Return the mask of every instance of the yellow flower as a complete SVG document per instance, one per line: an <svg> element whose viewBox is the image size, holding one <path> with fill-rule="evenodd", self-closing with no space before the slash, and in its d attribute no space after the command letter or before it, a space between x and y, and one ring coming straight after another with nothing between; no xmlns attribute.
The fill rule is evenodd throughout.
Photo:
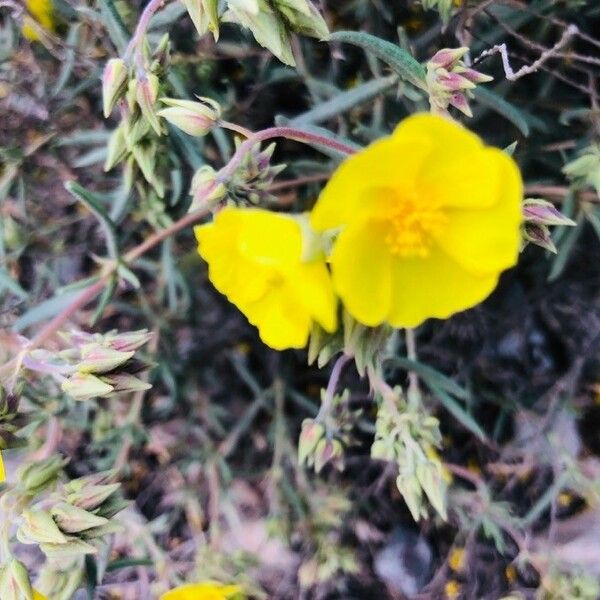
<svg viewBox="0 0 600 600"><path fill-rule="evenodd" d="M240 586L232 585L224 585L214 582L207 581L201 583L184 585L176 588L162 595L160 600L236 600L243 598Z"/></svg>
<svg viewBox="0 0 600 600"><path fill-rule="evenodd" d="M330 332L336 329L336 301L330 277L322 255L306 257L307 250L300 219L260 209L245 209L226 207L218 213L213 223L195 228L200 254L208 263L210 279L216 288L235 304L258 329L262 340L273 349L300 348L306 345L313 320Z"/></svg>
<svg viewBox="0 0 600 600"><path fill-rule="evenodd" d="M6 478L5 469L3 460L1 451L0 453L0 483L2 483Z"/></svg>
<svg viewBox="0 0 600 600"><path fill-rule="evenodd" d="M54 11L52 0L26 0L26 7L31 16L27 15L24 20L22 31L24 36L31 41L39 40L39 35L34 25L32 25L32 21L36 21L38 25L50 32L54 32L55 28Z"/></svg>
<svg viewBox="0 0 600 600"><path fill-rule="evenodd" d="M340 229L331 257L334 287L352 316L365 325L374 326L387 322L396 327L414 327L431 317L442 318L475 305L487 297L496 286L500 273L516 263L520 242L522 183L518 167L508 155L497 149L486 147L476 135L440 116L419 114L403 120L391 137L379 141L347 160L336 172L323 191L312 213L311 222L316 231Z"/></svg>

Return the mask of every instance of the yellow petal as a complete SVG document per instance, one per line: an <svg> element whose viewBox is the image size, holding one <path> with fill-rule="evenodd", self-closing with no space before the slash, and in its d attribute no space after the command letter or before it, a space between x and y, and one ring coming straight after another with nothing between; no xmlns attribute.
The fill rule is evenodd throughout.
<svg viewBox="0 0 600 600"><path fill-rule="evenodd" d="M330 275L324 263L319 261L306 264L301 264L287 274L286 280L290 290L294 293L314 319L328 332L334 332L337 327L337 304Z"/></svg>
<svg viewBox="0 0 600 600"><path fill-rule="evenodd" d="M6 480L6 476L4 464L2 456L2 454L0 451L0 483Z"/></svg>
<svg viewBox="0 0 600 600"><path fill-rule="evenodd" d="M435 148L441 148L445 150L447 156L464 154L482 148L482 142L478 136L450 119L428 113L418 113L403 120L396 128L392 136L394 140L400 143L410 143L416 140L428 141Z"/></svg>
<svg viewBox="0 0 600 600"><path fill-rule="evenodd" d="M256 326L262 341L273 349L282 350L289 348L303 348L307 343L312 321L311 315L293 290L284 284L269 289L268 293L260 300L250 303L237 305L252 324Z"/></svg>
<svg viewBox="0 0 600 600"><path fill-rule="evenodd" d="M521 237L520 226L522 219L522 184L520 174L513 160L500 150L488 149L487 152L496 165L500 182L493 190L490 183L490 193L495 192L495 201L492 206L480 209L445 209L447 221L437 238L438 245L464 268L475 274L483 275L504 270L515 265L518 258Z"/></svg>
<svg viewBox="0 0 600 600"><path fill-rule="evenodd" d="M235 597L240 597L241 591L240 586L230 585L225 586L221 584L213 582L204 582L196 584L189 584L178 587L162 595L159 600L229 600Z"/></svg>
<svg viewBox="0 0 600 600"><path fill-rule="evenodd" d="M349 313L360 322L366 325L375 326L385 321L389 313L391 300L391 255L385 242L386 230L385 224L374 221L364 221L350 226L341 233L335 245L331 259L333 275L334 286Z"/></svg>
<svg viewBox="0 0 600 600"><path fill-rule="evenodd" d="M373 216L385 208L385 194L380 193L381 189L391 189L396 195L404 193L414 195L416 176L422 167L431 145L429 140L408 140L399 142L391 138L385 138L374 143L364 150L348 158L336 171L322 192L311 214L311 224L318 231L336 228L363 219L368 215Z"/></svg>
<svg viewBox="0 0 600 600"><path fill-rule="evenodd" d="M480 277L472 274L461 267L441 250L434 247L426 258L394 258L392 264L393 300L388 321L395 327L403 328L416 327L428 318L445 319L455 313L474 306L486 298L497 285L498 274L492 274Z"/></svg>
<svg viewBox="0 0 600 600"><path fill-rule="evenodd" d="M34 588L33 593L33 600L48 600L47 597L42 594L36 590Z"/></svg>

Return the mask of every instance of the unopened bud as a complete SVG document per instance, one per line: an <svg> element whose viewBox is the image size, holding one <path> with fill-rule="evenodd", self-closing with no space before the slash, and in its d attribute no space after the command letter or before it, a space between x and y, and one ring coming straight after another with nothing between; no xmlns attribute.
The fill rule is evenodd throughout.
<svg viewBox="0 0 600 600"><path fill-rule="evenodd" d="M145 391L152 388L150 384L134 376L127 373L118 373L114 374L103 376L104 381L113 387L113 393L121 393Z"/></svg>
<svg viewBox="0 0 600 600"><path fill-rule="evenodd" d="M102 82L103 110L104 117L108 118L117 101L125 94L127 88L128 74L128 70L124 61L120 58L113 58L108 61L103 72Z"/></svg>
<svg viewBox="0 0 600 600"><path fill-rule="evenodd" d="M193 177L190 192L193 197L193 201L190 207L190 211L197 209L200 205L204 206L207 204L215 204L223 200L227 194L227 187L218 178L217 172L209 165L204 165L197 170Z"/></svg>
<svg viewBox="0 0 600 600"><path fill-rule="evenodd" d="M68 495L67 498L68 503L88 511L95 510L120 488L119 482L114 484L85 486L82 490L74 492Z"/></svg>
<svg viewBox="0 0 600 600"><path fill-rule="evenodd" d="M450 70L454 64L458 61L469 51L469 47L461 47L457 48L445 48L438 51L428 62L436 68L442 68L448 70Z"/></svg>
<svg viewBox="0 0 600 600"><path fill-rule="evenodd" d="M343 470L343 449L340 441L336 439L321 439L318 443L314 453L315 457L315 472L318 473L323 469L325 465L330 464L339 470Z"/></svg>
<svg viewBox="0 0 600 600"><path fill-rule="evenodd" d="M542 199L528 198L523 201L523 215L525 220L545 225L552 225L575 226L575 222L561 213L552 203Z"/></svg>
<svg viewBox="0 0 600 600"><path fill-rule="evenodd" d="M113 370L125 363L134 356L135 351L124 352L105 347L98 344L89 344L81 348L81 355L83 360L76 366L80 373L105 373Z"/></svg>
<svg viewBox="0 0 600 600"><path fill-rule="evenodd" d="M557 253L557 248L552 240L549 228L545 225L533 222L525 222L523 228L523 237L527 243L529 242L546 249L555 254Z"/></svg>
<svg viewBox="0 0 600 600"><path fill-rule="evenodd" d="M105 336L106 343L113 349L123 352L134 351L136 350L145 344L152 338L153 334L148 332L148 330L144 329L138 331L122 333L115 335L109 335Z"/></svg>
<svg viewBox="0 0 600 600"><path fill-rule="evenodd" d="M112 133L109 139L107 150L107 155L104 167L104 171L107 172L120 162L126 155L128 150L125 135L125 128L123 124L120 124Z"/></svg>
<svg viewBox="0 0 600 600"><path fill-rule="evenodd" d="M159 81L156 75L149 73L138 79L135 91L135 95L136 101L144 117L158 135L162 133L160 125L154 109L158 95L159 87Z"/></svg>
<svg viewBox="0 0 600 600"><path fill-rule="evenodd" d="M71 534L76 533L96 527L102 526L108 523L108 519L98 516L81 508L62 501L51 509L51 514L61 531Z"/></svg>
<svg viewBox="0 0 600 600"><path fill-rule="evenodd" d="M106 383L97 377L89 373L76 373L67 380L61 385L63 391L67 393L74 399L78 401L83 401L92 399L92 398L105 396L113 391L112 386Z"/></svg>
<svg viewBox="0 0 600 600"><path fill-rule="evenodd" d="M23 521L17 532L17 536L20 541L25 544L39 544L43 543L58 544L65 544L68 540L60 530L51 516L45 511L41 510L23 509L22 516Z"/></svg>
<svg viewBox="0 0 600 600"><path fill-rule="evenodd" d="M20 485L26 493L33 495L37 494L44 489L54 484L60 472L69 461L61 456L55 455L46 459L36 462L27 463L20 466L17 471L16 477Z"/></svg>
<svg viewBox="0 0 600 600"><path fill-rule="evenodd" d="M27 600L32 600L34 596L28 573L23 563L13 558L5 565L0 568L0 597L3 600L21 600L24 598Z"/></svg>
<svg viewBox="0 0 600 600"><path fill-rule="evenodd" d="M312 456L317 446L325 436L325 427L319 422L312 419L305 419L302 424L302 428L298 445L298 460L300 464L304 464L308 458Z"/></svg>
<svg viewBox="0 0 600 600"><path fill-rule="evenodd" d="M211 31L216 42L218 40L219 34L218 0L182 0L194 25L200 36L203 36L207 31Z"/></svg>
<svg viewBox="0 0 600 600"><path fill-rule="evenodd" d="M205 136L213 129L219 120L221 115L221 108L219 103L210 98L203 97L199 97L200 102L167 98L162 98L160 101L169 107L159 111L157 114L186 133L192 136Z"/></svg>

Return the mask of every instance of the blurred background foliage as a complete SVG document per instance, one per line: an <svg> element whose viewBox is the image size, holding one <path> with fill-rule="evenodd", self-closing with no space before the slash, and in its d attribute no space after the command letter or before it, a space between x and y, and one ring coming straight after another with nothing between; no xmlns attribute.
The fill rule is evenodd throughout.
<svg viewBox="0 0 600 600"><path fill-rule="evenodd" d="M468 46L475 68L495 78L471 99L473 118L460 118L492 145L510 148L523 171L528 196L552 201L578 225L554 232L555 255L531 244L523 252L519 267L504 275L498 290L481 306L444 321L429 321L418 332L419 365L407 364L400 340L388 365L388 380L405 386L407 367L415 368L422 379L427 409L440 419L449 482L448 523L432 518L415 524L395 485L395 469L369 456L375 430L375 409L366 383L348 368L342 383L351 391L339 404L341 422L352 412L343 470L327 467L317 476L298 466L296 446L303 419L316 416L328 372L307 365L305 352L276 353L264 347L241 314L210 286L190 229L168 239L115 282L97 304L77 313L79 327L98 332L148 329L154 336L142 352L152 390L77 403L48 377L25 377L19 390L29 418L26 431L30 451L45 447L50 427L59 428L53 450L71 459L64 469L69 479L116 468L124 496L132 502L120 518L125 526L102 557L86 560L84 586L89 598L146 598L183 580L213 579L239 583L258 598L583 598L592 600L600 596L600 271L598 257L600 233L600 112L598 98L600 6L594 0L473 1L329 0L319 5L331 31L363 31L395 43L424 63L442 48ZM187 213L191 176L201 165L223 166L234 152L233 138L220 129L195 139L172 127L157 143L155 172L165 190L161 196L139 176L130 184L126 169L103 170L116 119L103 120L100 80L106 60L124 52L144 3L110 0L53 2L52 27L36 14L35 2L0 1L0 318L3 329L0 357L9 358L16 334L30 336L72 301L109 247L124 252ZM237 26L223 24L217 44L210 34L199 39L182 3L168 1L152 20L148 38L153 49L169 31L171 63L163 83L166 96L189 99L195 94L218 100L228 121L256 130L283 123L324 128L361 146L388 133L404 115L428 108L427 98L397 76L393 69L356 45L291 37L295 68L282 64ZM275 208L309 209L338 160L289 141L277 142L273 162L288 165L268 190ZM570 24L578 28L567 44L546 57L535 71L508 81L499 53L481 54L503 43L514 72L536 61L555 45ZM7 470L24 459L17 450L6 454ZM23 559L34 571L40 559L30 551Z"/></svg>

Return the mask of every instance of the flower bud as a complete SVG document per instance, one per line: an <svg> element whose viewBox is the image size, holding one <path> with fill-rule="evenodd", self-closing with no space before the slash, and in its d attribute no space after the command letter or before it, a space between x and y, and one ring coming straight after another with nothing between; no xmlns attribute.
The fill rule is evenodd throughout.
<svg viewBox="0 0 600 600"><path fill-rule="evenodd" d="M313 454L317 446L325 436L325 427L318 421L311 419L305 419L302 424L302 428L298 445L298 460L299 464L304 464Z"/></svg>
<svg viewBox="0 0 600 600"><path fill-rule="evenodd" d="M62 390L68 394L74 399L78 401L83 401L92 399L92 398L105 396L113 391L112 386L106 383L97 377L89 373L77 373L61 384Z"/></svg>
<svg viewBox="0 0 600 600"><path fill-rule="evenodd" d="M542 199L528 198L523 201L523 215L525 220L545 225L552 225L575 226L575 222L558 211L552 203Z"/></svg>
<svg viewBox="0 0 600 600"><path fill-rule="evenodd" d="M207 31L211 31L216 42L218 40L219 34L218 0L182 0L194 25L200 36L203 36Z"/></svg>
<svg viewBox="0 0 600 600"><path fill-rule="evenodd" d="M206 97L199 97L201 102L168 98L162 98L160 101L169 107L159 111L157 114L186 133L192 136L205 136L214 128L221 116L221 108L218 102Z"/></svg>
<svg viewBox="0 0 600 600"><path fill-rule="evenodd" d="M41 461L26 463L20 466L16 473L16 477L21 487L27 494L36 495L44 489L54 484L58 476L69 460L57 455L55 455Z"/></svg>
<svg viewBox="0 0 600 600"><path fill-rule="evenodd" d="M100 506L121 487L118 483L103 485L95 485L85 486L82 490L69 493L66 499L68 503L85 510L91 511L96 509Z"/></svg>
<svg viewBox="0 0 600 600"><path fill-rule="evenodd" d="M125 128L123 122L115 129L111 135L108 143L106 160L104 166L104 171L107 172L119 163L127 154L127 145L125 135Z"/></svg>
<svg viewBox="0 0 600 600"><path fill-rule="evenodd" d="M0 571L0 597L3 600L20 600L23 598L29 600L33 598L33 592L28 572L23 564L16 559L12 558L7 565L2 567Z"/></svg>
<svg viewBox="0 0 600 600"><path fill-rule="evenodd" d="M330 464L339 471L343 470L343 449L340 441L336 439L321 439L317 444L314 454L315 454L315 462L314 467L317 474L323 469L325 465Z"/></svg>
<svg viewBox="0 0 600 600"><path fill-rule="evenodd" d="M62 532L72 534L104 525L108 523L108 519L96 515L81 508L65 502L62 502L52 508L50 512L59 528Z"/></svg>
<svg viewBox="0 0 600 600"><path fill-rule="evenodd" d="M193 177L190 192L193 197L192 205L190 207L190 212L202 206L217 204L225 198L227 194L227 187L218 178L217 172L209 165L204 165L197 170Z"/></svg>
<svg viewBox="0 0 600 600"><path fill-rule="evenodd" d="M123 352L102 346L98 344L89 344L81 348L82 361L76 365L79 373L104 373L109 372L121 366L134 356L135 351Z"/></svg>
<svg viewBox="0 0 600 600"><path fill-rule="evenodd" d="M524 240L546 249L555 254L557 253L557 248L552 240L549 228L545 225L533 222L525 222L522 231Z"/></svg>
<svg viewBox="0 0 600 600"><path fill-rule="evenodd" d="M442 68L448 70L452 68L456 62L460 60L470 49L467 47L453 48L455 49L445 48L440 50L427 62L436 68Z"/></svg>
<svg viewBox="0 0 600 600"><path fill-rule="evenodd" d="M103 380L114 388L112 393L121 393L145 391L146 390L151 389L152 386L148 383L134 376L127 373L118 373L104 376Z"/></svg>
<svg viewBox="0 0 600 600"><path fill-rule="evenodd" d="M107 334L105 337L105 343L109 345L112 349L123 352L134 351L138 349L149 341L154 336L146 329L131 332L121 333L115 335Z"/></svg>
<svg viewBox="0 0 600 600"><path fill-rule="evenodd" d="M102 83L103 109L104 118L108 118L117 101L125 94L127 86L128 76L128 70L124 61L120 58L113 58L108 61L103 72Z"/></svg>
<svg viewBox="0 0 600 600"><path fill-rule="evenodd" d="M143 116L155 132L160 136L162 132L159 122L154 109L158 94L160 84L156 75L150 73L138 78L135 90L135 98L138 106L139 106Z"/></svg>
<svg viewBox="0 0 600 600"><path fill-rule="evenodd" d="M50 514L42 510L28 509L24 509L22 513L22 522L17 532L17 537L23 544L39 544L43 543L58 544L65 544L68 540L60 530L53 519Z"/></svg>

